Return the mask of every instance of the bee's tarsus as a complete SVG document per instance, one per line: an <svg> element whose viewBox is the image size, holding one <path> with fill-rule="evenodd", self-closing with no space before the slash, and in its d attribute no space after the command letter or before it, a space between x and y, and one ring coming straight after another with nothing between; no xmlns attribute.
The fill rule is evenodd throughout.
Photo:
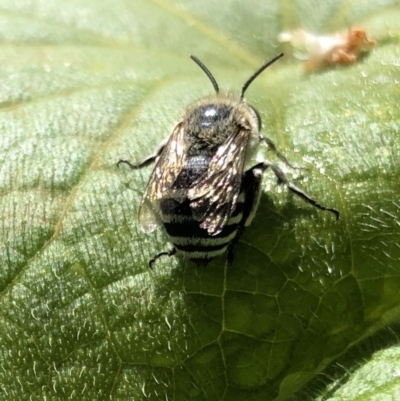
<svg viewBox="0 0 400 401"><path fill-rule="evenodd" d="M164 149L164 146L160 146L156 153L148 157L140 163L138 164L133 164L127 160L125 159L120 159L117 164L118 169L120 165L121 164L123 163L128 165L131 169L138 169L149 166L149 165L153 164L160 155L161 154L163 149Z"/></svg>
<svg viewBox="0 0 400 401"><path fill-rule="evenodd" d="M121 164L126 164L132 169L136 169L139 167L136 165L131 164L128 160L124 159L120 159L117 164L118 169L119 168Z"/></svg>
<svg viewBox="0 0 400 401"><path fill-rule="evenodd" d="M337 221L339 219L340 215L339 211L333 208L329 208L324 206L320 204L314 199L295 185L293 183L289 182L287 185L290 191L291 191L298 196L304 200L308 203L317 208L324 211L328 211L334 214Z"/></svg>
<svg viewBox="0 0 400 401"><path fill-rule="evenodd" d="M158 253L151 258L149 262L149 268L152 269L153 269L153 265L157 259L158 259L163 256L167 256L169 257L173 255L177 252L176 248L172 248L170 251L166 251Z"/></svg>

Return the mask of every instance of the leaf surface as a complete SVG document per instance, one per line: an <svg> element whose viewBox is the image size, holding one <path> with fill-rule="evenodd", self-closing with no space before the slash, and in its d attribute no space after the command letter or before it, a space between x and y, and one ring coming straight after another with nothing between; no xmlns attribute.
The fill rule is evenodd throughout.
<svg viewBox="0 0 400 401"><path fill-rule="evenodd" d="M283 400L301 395L306 385L361 340L398 320L400 274L400 191L399 32L400 11L398 1L225 1L175 1L0 0L0 153L0 248L1 340L0 399L112 400ZM151 168L133 171L115 166L120 157L137 162L153 152L169 134L188 103L212 92L212 87L188 55L195 54L210 68L223 90L238 90L261 63L284 49L288 56L262 74L246 93L246 97L261 113L264 131L292 163L309 170L287 170L288 176L324 205L337 208L342 215L339 221L291 196L266 173L261 202L255 221L238 244L232 269L222 256L203 269L177 257L159 259L151 272L146 265L153 254L170 248L162 231L144 236L137 223L137 209ZM313 32L327 33L360 24L378 43L376 49L358 65L306 76L287 48L278 48L277 35L281 31L301 26ZM255 158L275 158L262 147ZM379 384L371 384L379 393Z"/></svg>

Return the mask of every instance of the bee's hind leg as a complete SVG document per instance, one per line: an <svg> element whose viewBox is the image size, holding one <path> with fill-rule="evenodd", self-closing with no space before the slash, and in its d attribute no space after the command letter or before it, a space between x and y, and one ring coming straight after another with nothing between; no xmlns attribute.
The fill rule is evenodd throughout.
<svg viewBox="0 0 400 401"><path fill-rule="evenodd" d="M153 164L163 151L165 145L163 145L159 147L159 148L154 154L148 157L144 160L138 164L133 164L127 160L125 159L120 159L117 164L118 169L120 165L121 164L126 164L132 169L138 169L149 166L149 165Z"/></svg>
<svg viewBox="0 0 400 401"><path fill-rule="evenodd" d="M302 190L287 179L283 171L276 165L270 162L266 161L258 164L251 169L259 169L264 172L267 168L271 168L278 180L278 184L282 184L287 186L290 191L308 203L317 208L324 211L328 211L334 214L337 221L340 214L338 210L324 206L319 203L309 195Z"/></svg>
<svg viewBox="0 0 400 401"><path fill-rule="evenodd" d="M169 257L175 254L176 254L177 251L175 247L171 249L171 250L158 253L152 258L150 259L149 264L150 269L152 269L154 264L156 260L163 256L169 256Z"/></svg>
<svg viewBox="0 0 400 401"><path fill-rule="evenodd" d="M238 242L240 235L237 235L233 241L230 244L227 251L227 259L228 267L230 267L233 265L234 255L234 249L236 246Z"/></svg>

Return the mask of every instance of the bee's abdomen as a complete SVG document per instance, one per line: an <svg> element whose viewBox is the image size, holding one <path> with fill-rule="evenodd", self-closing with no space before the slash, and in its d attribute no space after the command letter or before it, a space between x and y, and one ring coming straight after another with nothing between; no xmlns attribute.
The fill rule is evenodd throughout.
<svg viewBox="0 0 400 401"><path fill-rule="evenodd" d="M234 212L223 228L221 232L216 235L212 236L208 234L207 230L200 227L201 222L194 219L190 205L190 201L187 198L184 202L180 203L172 199L165 199L160 202L161 216L165 230L174 246L179 252L188 258L194 260L208 260L225 253L230 243L235 239L238 234L239 226L243 219L243 196L240 196Z"/></svg>

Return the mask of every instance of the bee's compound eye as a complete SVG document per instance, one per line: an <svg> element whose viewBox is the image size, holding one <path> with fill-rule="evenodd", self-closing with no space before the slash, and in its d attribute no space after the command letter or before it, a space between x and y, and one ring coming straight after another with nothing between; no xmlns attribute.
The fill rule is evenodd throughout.
<svg viewBox="0 0 400 401"><path fill-rule="evenodd" d="M262 126L261 116L260 115L257 109L250 105L248 105L250 108L254 113L256 115L258 126L259 131L261 130Z"/></svg>

